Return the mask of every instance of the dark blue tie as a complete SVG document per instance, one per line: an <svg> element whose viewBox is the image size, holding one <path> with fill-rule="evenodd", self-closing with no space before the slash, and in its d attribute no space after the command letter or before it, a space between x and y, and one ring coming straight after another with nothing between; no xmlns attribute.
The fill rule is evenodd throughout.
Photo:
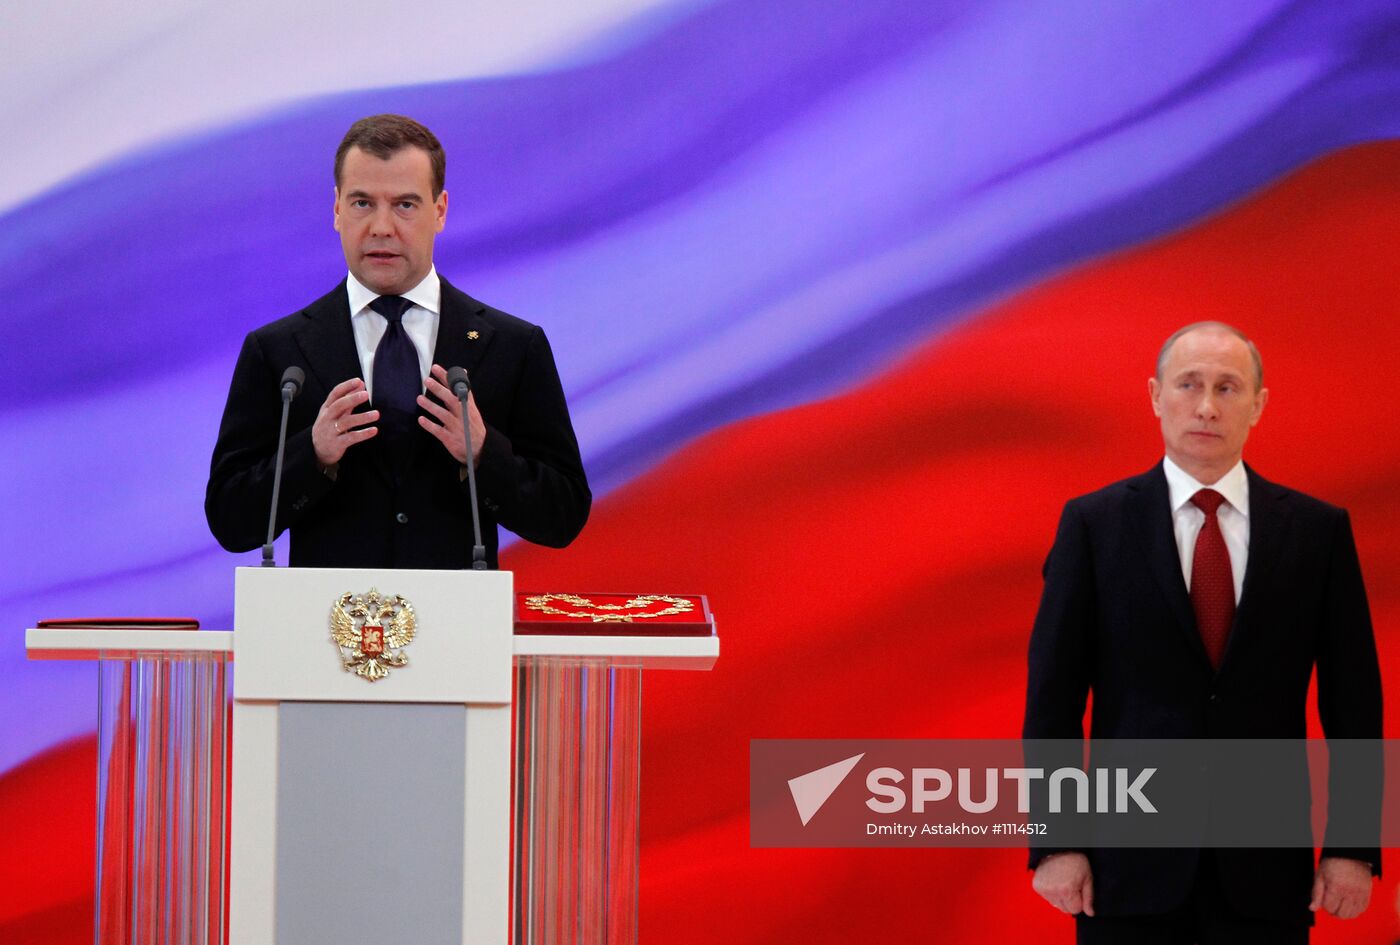
<svg viewBox="0 0 1400 945"><path fill-rule="evenodd" d="M391 441L400 439L410 432L415 423L417 408L416 399L422 391L422 377L417 351L402 325L403 314L414 304L406 298L393 295L378 297L369 304L372 309L387 319L388 326L375 352L373 368L373 406L382 413L378 425Z"/></svg>

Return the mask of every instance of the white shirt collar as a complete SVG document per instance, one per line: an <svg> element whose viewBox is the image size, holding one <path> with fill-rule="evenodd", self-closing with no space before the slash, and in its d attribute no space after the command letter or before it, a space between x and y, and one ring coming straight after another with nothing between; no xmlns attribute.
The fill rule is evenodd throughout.
<svg viewBox="0 0 1400 945"><path fill-rule="evenodd" d="M1172 461L1168 456L1163 459L1164 472L1168 483L1171 509L1174 514L1182 509L1200 489L1209 488L1219 492L1233 509L1247 518L1249 514L1248 491L1248 477L1242 460L1237 462L1230 470L1215 483L1208 486L1202 484Z"/></svg>
<svg viewBox="0 0 1400 945"><path fill-rule="evenodd" d="M441 283L434 266L430 266L430 270L417 285L401 295L415 305L435 314L440 314ZM379 294L362 285L351 272L346 281L350 313L353 318L364 310Z"/></svg>

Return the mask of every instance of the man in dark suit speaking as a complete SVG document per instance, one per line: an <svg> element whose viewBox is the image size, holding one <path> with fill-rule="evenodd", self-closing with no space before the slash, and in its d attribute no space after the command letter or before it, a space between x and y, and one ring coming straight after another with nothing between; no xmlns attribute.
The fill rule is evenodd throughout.
<svg viewBox="0 0 1400 945"><path fill-rule="evenodd" d="M1243 446L1269 399L1258 350L1240 331L1216 321L1185 326L1165 342L1148 388L1154 413L1160 418L1166 457L1149 471L1067 503L1046 565L1044 591L1032 633L1024 736L1029 739L1080 739L1087 698L1092 691L1091 739L1305 739L1306 695L1315 667L1320 718L1328 739L1381 739L1381 683L1369 612L1347 512L1268 481L1242 463ZM1349 919L1366 909L1380 850L1325 846L1315 871L1310 849L1036 849L1031 854L1035 890L1052 904L1076 917L1079 943L1306 943L1316 909Z"/></svg>
<svg viewBox="0 0 1400 945"><path fill-rule="evenodd" d="M213 456L206 494L206 516L215 538L230 551L249 551L262 545L271 500L283 370L294 365L306 371L305 388L292 405L276 531L291 528L290 563L295 566L336 567L457 568L469 564L471 550L467 463L476 469L488 564L497 566L497 523L536 543L562 548L574 539L586 521L592 498L550 347L541 328L486 306L451 286L433 267L433 241L446 222L445 157L438 139L423 125L399 115L377 115L354 123L336 152L334 219L350 274L323 298L248 335L238 358ZM459 402L446 385L446 368L459 365L469 370L473 388L467 407L472 447L468 455Z"/></svg>

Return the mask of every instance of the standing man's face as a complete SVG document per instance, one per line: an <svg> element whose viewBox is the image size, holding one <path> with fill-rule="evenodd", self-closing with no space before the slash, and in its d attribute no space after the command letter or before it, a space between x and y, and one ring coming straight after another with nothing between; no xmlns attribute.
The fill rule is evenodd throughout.
<svg viewBox="0 0 1400 945"><path fill-rule="evenodd" d="M1258 422L1268 397L1268 389L1256 389L1254 362L1244 341L1232 333L1214 328L1201 328L1185 334L1174 343L1163 366L1161 377L1148 380L1153 412L1160 418L1166 453L1177 465L1205 484L1211 484L1239 461L1250 429Z"/></svg>
<svg viewBox="0 0 1400 945"><path fill-rule="evenodd" d="M445 224L447 192L432 197L433 176L428 153L417 147L405 147L384 161L353 146L345 155L335 196L334 219L349 270L364 286L381 295L398 295L415 287L431 269L434 238Z"/></svg>

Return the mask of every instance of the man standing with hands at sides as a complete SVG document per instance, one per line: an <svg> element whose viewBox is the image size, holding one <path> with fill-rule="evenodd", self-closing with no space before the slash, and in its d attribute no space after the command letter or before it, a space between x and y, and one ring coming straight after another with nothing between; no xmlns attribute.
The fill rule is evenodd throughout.
<svg viewBox="0 0 1400 945"><path fill-rule="evenodd" d="M1152 470L1067 503L1045 569L1045 587L1031 637L1025 739L1082 739L1087 696L1092 692L1091 739L1225 738L1304 739L1308 682L1316 668L1319 713L1327 738L1382 738L1381 681L1364 585L1346 511L1265 480L1242 462L1244 443L1268 402L1259 350L1240 331L1217 321L1183 327L1165 342L1148 385L1153 412L1160 420L1166 455ZM1032 849L1033 889L1053 905L1076 917L1078 943L1270 943L1306 943L1317 909L1348 919L1365 911L1380 864L1379 849L1324 846L1316 869L1309 849Z"/></svg>
<svg viewBox="0 0 1400 945"><path fill-rule="evenodd" d="M305 370L305 388L292 404L276 530L291 529L290 564L314 567L460 568L469 565L472 546L467 464L475 466L488 564L497 566L498 524L535 543L563 548L579 533L589 514L591 495L550 346L541 328L475 301L440 277L433 264L433 242L446 223L445 155L437 138L417 121L397 115L376 115L354 123L336 151L333 218L350 274L325 297L248 335L239 355L211 464L205 507L212 533L228 551L252 551L265 541L281 407L279 381L288 366ZM473 388L467 407L472 447L464 439L460 401L447 387L446 369L460 365L469 371Z"/></svg>

